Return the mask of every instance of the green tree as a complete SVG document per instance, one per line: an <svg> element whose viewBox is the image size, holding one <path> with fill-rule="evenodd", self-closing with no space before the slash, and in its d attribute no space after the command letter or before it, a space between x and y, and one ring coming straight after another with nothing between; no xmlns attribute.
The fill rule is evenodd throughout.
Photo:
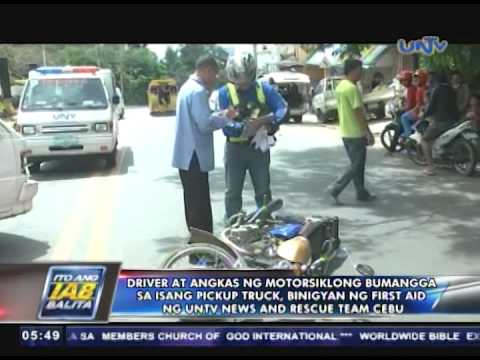
<svg viewBox="0 0 480 360"><path fill-rule="evenodd" d="M183 83L194 70L195 61L200 56L207 53L214 55L218 60L221 68L224 67L228 55L223 48L213 45L182 44L178 49L168 48L164 59L160 62L156 55L142 44L94 44L44 44L47 61L47 65L53 66L78 65L93 65L111 69L116 77L117 81L123 80L125 100L127 104L146 104L147 99L146 94L149 82L153 79L165 77L174 77L179 84ZM42 45L38 44L0 44L0 57L8 58L10 74L12 79L25 78L28 74L28 64L43 65Z"/></svg>
<svg viewBox="0 0 480 360"><path fill-rule="evenodd" d="M308 57L312 56L315 52L324 50L329 47L333 45L331 44L300 44L301 48L307 53Z"/></svg>
<svg viewBox="0 0 480 360"><path fill-rule="evenodd" d="M420 63L421 67L433 70L451 71L454 70L460 71L464 76L467 82L471 84L475 88L480 88L480 81L479 77L480 73L480 69L478 65L480 62L480 44L449 44L446 50L442 53L436 53L430 56L420 55Z"/></svg>
<svg viewBox="0 0 480 360"><path fill-rule="evenodd" d="M206 54L210 54L216 58L219 64L220 69L224 70L228 58L228 54L222 47L214 45L192 44L181 44L177 50L168 47L164 58L161 63L169 76L175 77L175 78L180 85L187 80L190 74L194 72L196 62L199 57ZM222 71L219 76L222 77L223 73Z"/></svg>
<svg viewBox="0 0 480 360"><path fill-rule="evenodd" d="M372 47L372 44L345 44L340 47L336 53L337 54L339 55L342 60L345 59L353 57L361 57L364 53L366 51Z"/></svg>
<svg viewBox="0 0 480 360"><path fill-rule="evenodd" d="M171 77L177 78L178 77L178 73L180 66L180 61L178 52L171 47L167 47L164 58L160 63L165 74Z"/></svg>

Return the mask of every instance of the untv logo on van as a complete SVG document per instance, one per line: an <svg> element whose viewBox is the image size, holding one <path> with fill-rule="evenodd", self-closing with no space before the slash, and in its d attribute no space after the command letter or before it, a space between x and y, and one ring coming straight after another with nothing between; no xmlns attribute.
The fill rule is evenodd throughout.
<svg viewBox="0 0 480 360"><path fill-rule="evenodd" d="M397 42L397 47L398 51L402 54L409 55L415 53L419 53L427 56L431 56L435 53L443 53L448 46L448 42L446 40L440 41L440 38L437 36L425 36L421 39L406 42L408 41L404 39L399 39Z"/></svg>
<svg viewBox="0 0 480 360"><path fill-rule="evenodd" d="M60 113L58 114L53 114L53 118L56 120L72 120L74 119L76 115L73 113L68 113L70 114L64 113Z"/></svg>

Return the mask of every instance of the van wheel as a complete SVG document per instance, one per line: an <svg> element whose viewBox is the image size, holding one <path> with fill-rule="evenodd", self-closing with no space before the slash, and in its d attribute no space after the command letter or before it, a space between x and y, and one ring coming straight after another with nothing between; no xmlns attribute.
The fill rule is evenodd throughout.
<svg viewBox="0 0 480 360"><path fill-rule="evenodd" d="M325 114L319 109L317 109L315 113L317 118L317 121L320 123L324 123L326 120Z"/></svg>
<svg viewBox="0 0 480 360"><path fill-rule="evenodd" d="M301 123L302 121L302 117L303 119L302 115L298 116L293 116L293 119L295 123Z"/></svg>
<svg viewBox="0 0 480 360"><path fill-rule="evenodd" d="M326 117L327 121L331 121L334 122L338 120L338 114L337 110L330 110L326 115Z"/></svg>
<svg viewBox="0 0 480 360"><path fill-rule="evenodd" d="M33 161L29 167L29 172L32 174L40 172L41 161L35 161L34 163Z"/></svg>
<svg viewBox="0 0 480 360"><path fill-rule="evenodd" d="M111 153L105 156L105 162L106 162L105 166L107 169L111 169L115 167L117 162L116 157L117 159L117 150L115 147L115 150Z"/></svg>

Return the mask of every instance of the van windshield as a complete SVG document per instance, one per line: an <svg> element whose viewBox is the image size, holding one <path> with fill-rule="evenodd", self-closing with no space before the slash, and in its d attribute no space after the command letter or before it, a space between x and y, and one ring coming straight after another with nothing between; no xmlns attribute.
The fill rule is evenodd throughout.
<svg viewBox="0 0 480 360"><path fill-rule="evenodd" d="M60 110L77 110L106 109L108 106L108 102L104 87L100 79L80 78L78 79L33 79L28 81L23 101L21 107L23 111Z"/></svg>

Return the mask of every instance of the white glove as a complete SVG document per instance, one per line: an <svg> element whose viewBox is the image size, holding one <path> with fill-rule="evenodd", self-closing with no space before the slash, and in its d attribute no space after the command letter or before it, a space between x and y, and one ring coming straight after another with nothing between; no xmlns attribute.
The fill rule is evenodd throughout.
<svg viewBox="0 0 480 360"><path fill-rule="evenodd" d="M264 152L268 151L270 147L274 145L274 142L273 137L269 136L267 128L263 126L257 132L253 140L252 141L253 144L255 144L255 149L260 150Z"/></svg>

